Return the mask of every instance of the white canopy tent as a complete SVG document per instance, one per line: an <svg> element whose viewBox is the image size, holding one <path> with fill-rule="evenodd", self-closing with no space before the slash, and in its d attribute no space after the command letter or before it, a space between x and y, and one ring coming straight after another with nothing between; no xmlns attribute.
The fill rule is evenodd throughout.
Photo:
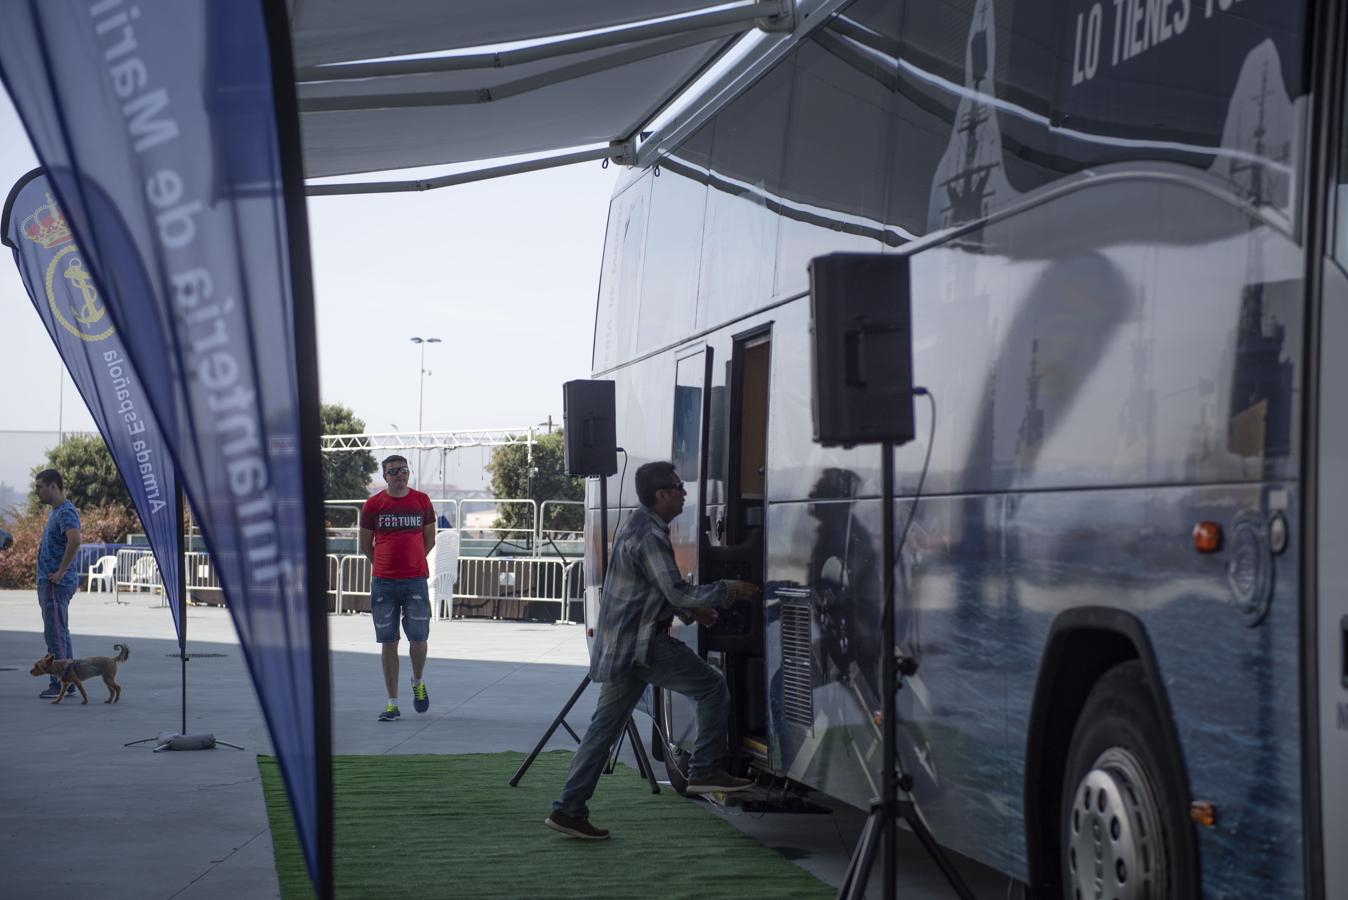
<svg viewBox="0 0 1348 900"><path fill-rule="evenodd" d="M376 4L358 0L289 0L307 178L311 195L420 190L591 159L610 158L624 164L647 165L674 146L848 0L512 0L397 0ZM413 180L313 183L311 179L460 163L453 175Z"/></svg>

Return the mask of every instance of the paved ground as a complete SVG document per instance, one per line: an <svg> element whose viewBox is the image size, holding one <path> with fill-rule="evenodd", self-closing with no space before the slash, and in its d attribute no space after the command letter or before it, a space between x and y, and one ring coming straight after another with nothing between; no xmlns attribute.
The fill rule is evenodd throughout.
<svg viewBox="0 0 1348 900"><path fill-rule="evenodd" d="M79 655L111 654L113 642L128 643L132 654L118 675L125 692L119 705L107 706L101 680L90 685L90 704L50 704L35 697L45 684L28 673L43 648L37 599L26 592L0 592L0 834L0 897L198 900L279 896L255 756L272 751L227 611L193 606L189 611L188 732L208 732L247 749L155 754L149 744L124 749L123 743L181 728L180 671L171 617L150 595L130 595L130 604L114 605L101 594L78 594L71 607L73 642ZM374 719L384 700L369 616L331 617L335 753L349 754L528 751L582 677L588 657L580 626L455 621L434 623L426 675L433 703L429 714L416 716L407 695L403 721L381 724ZM833 815L728 816L729 821L833 884L838 884L863 823L862 815L841 805ZM952 897L914 841L903 841L904 898ZM970 864L965 867L980 898L1005 898L1006 880ZM590 690L569 719L579 729L588 721L596 691ZM567 747L571 740L561 733L549 747Z"/></svg>

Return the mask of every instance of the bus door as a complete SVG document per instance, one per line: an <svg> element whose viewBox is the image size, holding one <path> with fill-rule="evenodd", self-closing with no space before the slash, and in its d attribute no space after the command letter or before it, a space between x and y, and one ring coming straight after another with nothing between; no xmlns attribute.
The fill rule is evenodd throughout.
<svg viewBox="0 0 1348 900"><path fill-rule="evenodd" d="M716 508L703 531L702 580L744 580L764 587L766 555L766 488L770 358L770 332L763 328L735 338L729 371L723 506ZM731 697L729 737L732 746L766 765L768 761L767 695L768 681L765 666L763 604L745 603L721 611L717 624L702 630L702 649L716 658L727 679Z"/></svg>
<svg viewBox="0 0 1348 900"><path fill-rule="evenodd" d="M700 583L701 524L706 516L707 440L713 353L711 347L700 346L677 356L675 364L671 446L670 458L687 491L683 513L670 522L670 536L680 573L690 583ZM655 713L671 752L664 754L672 783L681 790L675 747L691 748L695 728L691 704L683 697L661 691L657 693ZM676 617L671 628L672 635L698 650L697 625L685 626Z"/></svg>
<svg viewBox="0 0 1348 900"><path fill-rule="evenodd" d="M679 357L676 362L673 407L672 437L670 458L687 491L683 513L670 522L670 535L679 569L687 581L699 584L700 540L700 525L705 517L707 444L706 440L713 350L704 346L689 354Z"/></svg>
<svg viewBox="0 0 1348 900"><path fill-rule="evenodd" d="M1317 589L1313 602L1317 639L1317 672L1310 673L1317 683L1319 784L1309 788L1318 792L1322 823L1324 898L1348 896L1348 814L1348 554L1344 554L1344 541L1348 531L1348 399L1345 395L1348 373L1348 273L1348 232L1338 237L1337 260L1325 260L1321 315L1318 420L1316 522L1314 527ZM1340 232L1348 230L1348 183L1340 184ZM1307 737L1315 741L1314 728ZM1348 172L1339 176L1348 181Z"/></svg>
<svg viewBox="0 0 1348 900"><path fill-rule="evenodd" d="M1337 29L1327 29L1322 38L1338 47L1325 58L1339 60L1338 71L1322 71L1319 88L1325 121L1336 125L1337 149L1320 160L1326 204L1324 250L1319 259L1321 275L1319 287L1318 369L1310 374L1316 381L1315 406L1306 411L1314 423L1314 519L1308 523L1314 554L1314 592L1305 597L1303 619L1312 630L1303 633L1308 669L1304 674L1310 707L1302 712L1308 723L1302 734L1313 750L1309 758L1319 762L1305 770L1308 825L1320 832L1308 836L1313 878L1323 878L1321 898L1348 897L1348 770L1348 554L1343 553L1348 527L1348 372L1348 200L1348 46L1342 18Z"/></svg>

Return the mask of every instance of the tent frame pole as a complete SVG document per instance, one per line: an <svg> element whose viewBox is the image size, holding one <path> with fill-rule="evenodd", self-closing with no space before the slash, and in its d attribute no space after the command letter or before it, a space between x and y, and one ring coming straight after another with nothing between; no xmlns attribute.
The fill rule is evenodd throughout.
<svg viewBox="0 0 1348 900"><path fill-rule="evenodd" d="M298 83L307 83L500 68L556 58L571 54L621 45L654 38L691 34L756 20L778 18L789 7L780 0L764 0L753 4L644 23L576 37L569 37L513 49L404 60L344 63L302 67L296 73Z"/></svg>

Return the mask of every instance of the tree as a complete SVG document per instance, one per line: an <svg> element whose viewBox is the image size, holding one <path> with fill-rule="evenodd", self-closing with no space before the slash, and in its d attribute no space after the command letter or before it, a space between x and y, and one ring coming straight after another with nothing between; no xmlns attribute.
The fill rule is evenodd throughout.
<svg viewBox="0 0 1348 900"><path fill-rule="evenodd" d="M48 451L47 461L31 470L34 477L42 470L51 468L61 472L66 496L80 510L108 507L133 510L131 498L102 437L97 435L70 436L60 444ZM30 487L28 502L30 512L39 511L43 507L34 487Z"/></svg>
<svg viewBox="0 0 1348 900"><path fill-rule="evenodd" d="M362 499L367 496L370 477L378 468L378 461L368 449L323 453L324 499L339 500ZM365 432L365 423L344 405L324 403L320 409L321 430L323 435L358 434ZM326 517L331 525L354 525L353 513L330 511Z"/></svg>
<svg viewBox="0 0 1348 900"><path fill-rule="evenodd" d="M536 500L540 505L547 500L584 500L584 479L566 475L564 469L564 448L562 431L558 430L538 438L533 447L533 473L530 479L528 446L524 444L511 444L497 448L486 467L491 476L491 490L496 498L527 498ZM583 529L583 513L579 507L561 507L555 513L549 510L548 520L543 524L548 530L579 531ZM528 528L533 524L523 506L511 504L501 508L495 524L496 528Z"/></svg>
<svg viewBox="0 0 1348 900"><path fill-rule="evenodd" d="M31 470L34 481L39 472L51 468L61 473L65 496L78 508L81 518L81 538L83 543L122 543L129 531L140 531L141 525L125 485L102 438L97 435L70 436L48 452L46 461ZM0 554L0 589L29 588L34 586L37 551L50 509L38 499L36 491L30 488L27 512L16 511L4 527L13 534L15 542L11 550Z"/></svg>

